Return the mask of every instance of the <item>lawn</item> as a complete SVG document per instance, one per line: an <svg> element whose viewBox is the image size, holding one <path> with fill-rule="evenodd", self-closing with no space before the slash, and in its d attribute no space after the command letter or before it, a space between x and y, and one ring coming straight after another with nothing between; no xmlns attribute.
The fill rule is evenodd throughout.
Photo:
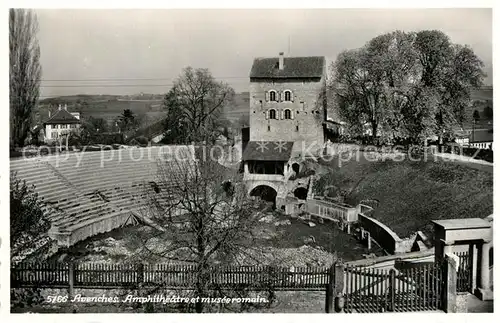
<svg viewBox="0 0 500 323"><path fill-rule="evenodd" d="M407 159L403 161L368 161L365 157L357 160L344 161L339 168L338 158L329 162L321 162L322 174L314 187L317 195L323 195L325 187L329 185L337 186L338 190L330 190L328 195L335 195L332 191L344 191L346 202L354 205L366 199L377 205L372 216L383 222L403 238L420 229L432 236L432 220L456 218L483 218L493 213L493 172L472 168L463 163L440 161L411 161Z"/></svg>

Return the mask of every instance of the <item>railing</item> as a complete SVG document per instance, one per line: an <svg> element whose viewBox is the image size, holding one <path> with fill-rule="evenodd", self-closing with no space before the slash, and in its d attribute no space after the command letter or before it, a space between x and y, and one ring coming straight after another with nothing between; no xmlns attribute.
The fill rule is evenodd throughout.
<svg viewBox="0 0 500 323"><path fill-rule="evenodd" d="M472 292L472 277L473 273L472 268L472 258L469 253L470 252L465 251L465 252L454 253L459 259L457 271L457 292Z"/></svg>
<svg viewBox="0 0 500 323"><path fill-rule="evenodd" d="M353 222L357 221L357 210L355 207L351 207L330 202L321 200L317 200L307 200L307 212L312 215L336 221Z"/></svg>

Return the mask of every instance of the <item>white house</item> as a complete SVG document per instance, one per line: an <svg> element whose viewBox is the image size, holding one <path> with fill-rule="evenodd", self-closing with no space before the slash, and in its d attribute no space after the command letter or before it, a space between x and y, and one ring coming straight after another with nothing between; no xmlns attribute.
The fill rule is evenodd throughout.
<svg viewBox="0 0 500 323"><path fill-rule="evenodd" d="M80 128L81 123L80 116L80 112L73 112L71 113L67 111L67 104L63 108L60 104L57 111L51 116L50 110L49 112L49 119L44 123L45 135L45 142L50 143L56 140L61 137L66 135L71 132L78 132Z"/></svg>

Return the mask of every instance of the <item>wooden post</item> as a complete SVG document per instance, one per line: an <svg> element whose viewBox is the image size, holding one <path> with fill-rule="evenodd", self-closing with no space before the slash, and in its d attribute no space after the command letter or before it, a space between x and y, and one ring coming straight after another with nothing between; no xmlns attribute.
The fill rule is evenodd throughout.
<svg viewBox="0 0 500 323"><path fill-rule="evenodd" d="M139 285L143 283L144 281L144 265L143 263L139 263L137 267L137 282Z"/></svg>
<svg viewBox="0 0 500 323"><path fill-rule="evenodd" d="M72 260L68 265L68 299L73 299L74 289L75 276L74 267L74 263Z"/></svg>
<svg viewBox="0 0 500 323"><path fill-rule="evenodd" d="M451 256L445 255L443 271L444 289L443 294L443 310L447 313L456 313L456 291L457 277L456 262Z"/></svg>
<svg viewBox="0 0 500 323"><path fill-rule="evenodd" d="M334 312L334 308L335 276L335 264L333 264L330 268L328 274L328 283L326 286L326 290L325 309L325 313L332 313Z"/></svg>

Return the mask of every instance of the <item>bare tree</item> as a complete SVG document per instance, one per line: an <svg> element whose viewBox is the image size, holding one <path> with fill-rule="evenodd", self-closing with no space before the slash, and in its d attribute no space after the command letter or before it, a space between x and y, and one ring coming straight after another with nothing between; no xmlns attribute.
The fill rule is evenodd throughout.
<svg viewBox="0 0 500 323"><path fill-rule="evenodd" d="M41 68L39 60L40 56L40 49L36 35L38 31L38 24L36 15L32 10L16 9L10 9L9 16L9 39L10 61L10 118L11 122L10 127L10 144L16 147L23 146L33 122L33 116L39 96L39 89L41 74Z"/></svg>
<svg viewBox="0 0 500 323"><path fill-rule="evenodd" d="M143 257L170 261L194 264L196 275L194 283L194 297L201 297L195 305L196 312L203 312L205 304L201 302L201 298L208 297L216 292L223 292L221 287L208 286L215 269L225 265L237 265L246 259L255 259L252 252L256 248L257 228L266 205L248 198L246 187L241 181L241 176L237 171L225 168L209 157L192 159L175 154L173 160L159 162L157 181L150 184L152 189L148 190L149 204L143 216L151 221L156 233L142 241L146 250Z"/></svg>
<svg viewBox="0 0 500 323"><path fill-rule="evenodd" d="M234 91L228 84L216 81L208 69L195 69L188 67L183 70L181 75L174 83L173 87L166 95L164 99L163 106L167 110L169 122L166 124L171 125L166 129L166 137L172 137L172 140L178 139L176 135L180 130L184 135L185 140L184 143L199 142L205 141L212 142L219 134L220 122L224 107L234 98ZM173 132L175 127L183 128Z"/></svg>

